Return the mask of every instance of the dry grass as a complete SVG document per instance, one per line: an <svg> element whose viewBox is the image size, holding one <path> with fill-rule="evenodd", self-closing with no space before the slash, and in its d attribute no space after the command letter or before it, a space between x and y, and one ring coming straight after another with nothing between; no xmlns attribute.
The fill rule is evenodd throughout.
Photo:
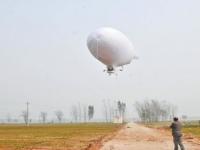
<svg viewBox="0 0 200 150"><path fill-rule="evenodd" d="M200 126L198 121L186 121L188 122L183 122L183 133L185 133L185 135L191 135L200 139ZM169 125L170 127L171 122L155 122L157 123L152 123L144 124L148 127L155 128L160 128L168 130L170 130Z"/></svg>
<svg viewBox="0 0 200 150"><path fill-rule="evenodd" d="M113 124L99 123L92 123L88 124L72 124L50 125L32 125L28 127L21 125L0 125L0 149L18 150L31 149L42 149L63 150L63 149L70 150L79 150L84 149L91 143L107 135L112 133L118 129L119 129L120 125Z"/></svg>
<svg viewBox="0 0 200 150"><path fill-rule="evenodd" d="M188 134L193 135L198 138L200 139L200 125L197 123L192 122L194 123L185 124L183 130L184 133Z"/></svg>

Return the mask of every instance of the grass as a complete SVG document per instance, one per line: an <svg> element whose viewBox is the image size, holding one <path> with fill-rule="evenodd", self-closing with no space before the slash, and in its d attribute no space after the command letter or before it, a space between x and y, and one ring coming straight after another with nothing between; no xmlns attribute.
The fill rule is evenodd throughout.
<svg viewBox="0 0 200 150"><path fill-rule="evenodd" d="M54 149L80 150L86 148L92 141L97 140L102 137L112 133L118 129L119 129L120 125L104 123L90 123L86 124L71 124L43 125L35 124L37 125L32 125L28 127L21 125L0 125L0 149L5 149L18 150L38 148L45 147L50 149Z"/></svg>
<svg viewBox="0 0 200 150"><path fill-rule="evenodd" d="M192 135L200 139L200 125L198 121L186 121L188 122L183 122L183 126L182 130L184 134L185 133L187 135ZM171 122L157 122L155 123L151 123L145 124L146 126L154 128L164 128L168 130L170 130L169 125L170 127Z"/></svg>
<svg viewBox="0 0 200 150"><path fill-rule="evenodd" d="M191 122L185 123L183 130L183 132L187 134L191 134L200 139L200 123L198 122L192 121L194 122Z"/></svg>

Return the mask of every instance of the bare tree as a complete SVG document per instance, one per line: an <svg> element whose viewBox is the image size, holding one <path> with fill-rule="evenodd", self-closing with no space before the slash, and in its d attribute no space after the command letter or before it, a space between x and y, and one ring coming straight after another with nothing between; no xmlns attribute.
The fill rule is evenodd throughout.
<svg viewBox="0 0 200 150"><path fill-rule="evenodd" d="M10 123L12 121L11 117L12 116L8 113L6 117L8 123Z"/></svg>
<svg viewBox="0 0 200 150"><path fill-rule="evenodd" d="M105 119L106 122L108 122L108 107L105 100L103 100L103 112Z"/></svg>
<svg viewBox="0 0 200 150"><path fill-rule="evenodd" d="M80 102L78 104L78 119L80 123L82 120L82 112Z"/></svg>
<svg viewBox="0 0 200 150"><path fill-rule="evenodd" d="M41 112L40 115L41 118L43 123L46 123L47 117L47 113L45 112Z"/></svg>
<svg viewBox="0 0 200 150"><path fill-rule="evenodd" d="M62 111L58 110L59 111L55 111L55 116L56 114L57 119L59 122L60 124L62 122L63 118L64 115Z"/></svg>
<svg viewBox="0 0 200 150"><path fill-rule="evenodd" d="M87 122L87 106L85 104L83 107L83 114L84 122Z"/></svg>
<svg viewBox="0 0 200 150"><path fill-rule="evenodd" d="M94 106L90 105L88 107L88 119L91 120L93 118L94 114Z"/></svg>
<svg viewBox="0 0 200 150"><path fill-rule="evenodd" d="M161 111L161 119L162 121L166 121L166 120L170 119L170 107L172 104L167 103L164 101L162 101L161 106L162 104L161 108L162 106Z"/></svg>
<svg viewBox="0 0 200 150"><path fill-rule="evenodd" d="M28 124L28 118L27 111L22 111L21 116L22 116L24 121L27 126Z"/></svg>
<svg viewBox="0 0 200 150"><path fill-rule="evenodd" d="M175 117L178 109L177 106L171 104L169 108L170 114L170 120L174 117Z"/></svg>
<svg viewBox="0 0 200 150"><path fill-rule="evenodd" d="M139 117L143 123L144 122L146 121L146 111L144 107L144 104L141 103L137 101L136 103L135 101L135 105L134 105Z"/></svg>
<svg viewBox="0 0 200 150"><path fill-rule="evenodd" d="M109 117L109 121L112 122L114 117L114 107L110 100L108 102L108 107Z"/></svg>
<svg viewBox="0 0 200 150"><path fill-rule="evenodd" d="M29 106L30 104L27 100L26 105L26 114L27 112L26 119L27 117L26 125L29 126L29 122L31 122L31 119L29 119Z"/></svg>
<svg viewBox="0 0 200 150"><path fill-rule="evenodd" d="M74 121L77 122L78 120L78 109L75 104L73 107L72 105L71 114L72 116Z"/></svg>
<svg viewBox="0 0 200 150"><path fill-rule="evenodd" d="M118 107L119 117L122 118L123 123L125 119L125 118L126 104L120 101L117 102Z"/></svg>
<svg viewBox="0 0 200 150"><path fill-rule="evenodd" d="M136 102L135 105L136 110L141 121L146 122L155 122L163 120L165 120L169 119L170 116L175 114L175 112L177 109L174 105L170 104L168 104L164 101L150 100L146 100L142 102Z"/></svg>

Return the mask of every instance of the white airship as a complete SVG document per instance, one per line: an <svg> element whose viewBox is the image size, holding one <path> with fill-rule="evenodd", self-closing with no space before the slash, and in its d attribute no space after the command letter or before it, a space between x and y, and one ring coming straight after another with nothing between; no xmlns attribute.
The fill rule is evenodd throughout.
<svg viewBox="0 0 200 150"><path fill-rule="evenodd" d="M101 62L107 66L107 67L106 71L110 74L115 72L115 68L129 64L133 60L134 56L134 48L132 43L124 34L117 30L109 27L102 27L104 28L100 28L93 32L88 36L87 43L88 48L93 56Z"/></svg>

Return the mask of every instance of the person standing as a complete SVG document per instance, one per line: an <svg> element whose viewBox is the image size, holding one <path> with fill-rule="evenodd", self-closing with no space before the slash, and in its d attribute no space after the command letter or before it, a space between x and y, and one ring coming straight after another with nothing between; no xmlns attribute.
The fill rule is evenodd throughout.
<svg viewBox="0 0 200 150"><path fill-rule="evenodd" d="M181 150L185 150L184 146L182 142L182 133L181 128L182 130L182 125L178 118L179 117L174 117L173 120L172 124L170 126L171 130L172 128L172 133L174 145L174 150L178 150L178 146L180 146Z"/></svg>

